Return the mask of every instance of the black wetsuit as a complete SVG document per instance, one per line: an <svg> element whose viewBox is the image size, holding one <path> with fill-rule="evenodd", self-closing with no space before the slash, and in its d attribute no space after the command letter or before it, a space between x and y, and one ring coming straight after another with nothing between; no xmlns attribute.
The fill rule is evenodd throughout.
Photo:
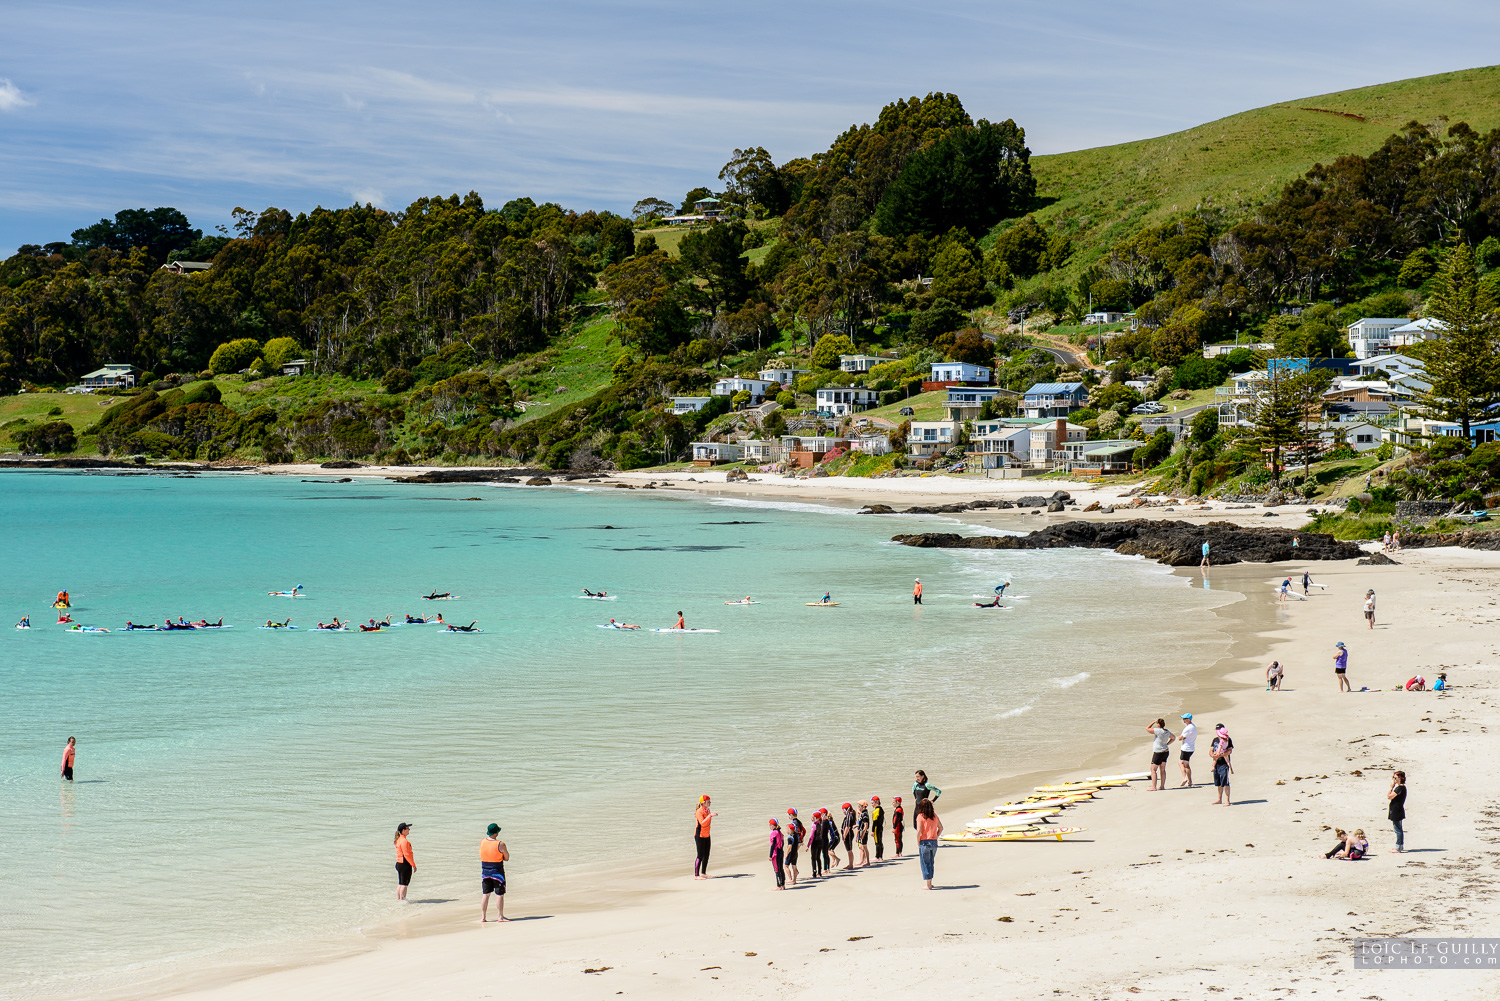
<svg viewBox="0 0 1500 1001"><path fill-rule="evenodd" d="M893 808L892 827L895 855L900 857L903 847L903 840L904 810L899 804Z"/></svg>
<svg viewBox="0 0 1500 1001"><path fill-rule="evenodd" d="M871 813L871 827L875 848L875 856L877 860L883 859L883 842L885 817L883 808L878 804L874 804Z"/></svg>
<svg viewBox="0 0 1500 1001"><path fill-rule="evenodd" d="M857 823L855 811L851 808L844 811L842 826L842 834L844 847L849 856L849 861L852 865L852 850L856 832Z"/></svg>
<svg viewBox="0 0 1500 1001"><path fill-rule="evenodd" d="M813 878L819 877L823 874L825 853L823 827L821 819L815 819L808 843Z"/></svg>

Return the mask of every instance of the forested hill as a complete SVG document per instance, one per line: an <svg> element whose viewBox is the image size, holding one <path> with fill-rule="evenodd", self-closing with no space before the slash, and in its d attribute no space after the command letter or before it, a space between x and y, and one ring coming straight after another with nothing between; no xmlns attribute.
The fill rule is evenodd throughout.
<svg viewBox="0 0 1500 1001"><path fill-rule="evenodd" d="M1162 137L1059 154L1032 156L1031 163L1042 207L1035 216L1045 226L1067 229L1079 251L1076 268L1134 232L1186 212L1209 210L1229 224L1247 215L1255 206L1273 199L1281 187L1318 163L1328 163L1343 154L1368 155L1411 120L1445 127L1463 121L1481 134L1500 126L1500 65L1410 79L1289 101L1243 112Z"/></svg>

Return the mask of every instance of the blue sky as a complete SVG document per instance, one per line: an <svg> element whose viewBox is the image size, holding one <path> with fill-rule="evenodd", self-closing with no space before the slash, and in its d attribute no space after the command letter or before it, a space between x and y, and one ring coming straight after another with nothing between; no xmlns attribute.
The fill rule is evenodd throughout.
<svg viewBox="0 0 1500 1001"><path fill-rule="evenodd" d="M549 2L243 2L137 3L7 3L0 38L0 252L57 239L121 208L175 205L207 232L236 206L300 210L366 201L397 209L419 196L476 190L493 206L523 194L569 206L626 211L641 196L676 198L693 185L711 185L734 146L765 145L778 161L819 151L851 123L868 121L891 99L938 90L958 93L974 117L1013 118L1025 128L1034 153L1054 152L1158 135L1276 101L1494 62L1500 4L1425 1L1193 3L1000 0L926 3L764 1L758 4Z"/></svg>

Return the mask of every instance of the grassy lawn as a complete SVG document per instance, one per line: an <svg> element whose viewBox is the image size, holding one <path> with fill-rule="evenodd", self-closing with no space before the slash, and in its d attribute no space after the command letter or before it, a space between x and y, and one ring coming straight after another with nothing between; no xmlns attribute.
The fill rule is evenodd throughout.
<svg viewBox="0 0 1500 1001"><path fill-rule="evenodd" d="M585 399L609 384L613 365L621 350L612 336L614 322L606 317L591 321L560 338L545 351L502 368L501 374L513 382L523 379L533 387L528 397L539 405L530 407L517 423L525 423Z"/></svg>
<svg viewBox="0 0 1500 1001"><path fill-rule="evenodd" d="M872 408L861 412L858 416L885 418L898 424L905 420L941 420L943 416L942 402L947 398L946 390L941 390L917 394L890 406ZM915 410L915 416L908 418L898 413L902 408L910 406Z"/></svg>
<svg viewBox="0 0 1500 1001"><path fill-rule="evenodd" d="M1075 275L1097 258L1098 253L1142 226L1161 223L1177 214L1201 208L1221 209L1231 219L1242 217L1250 208L1275 196L1282 186L1319 162L1327 163L1343 153L1368 154L1411 119L1429 123L1445 115L1450 122L1466 121L1482 134L1500 125L1500 66L1435 75L1290 101L1244 112L1162 137L1111 146L1030 158L1039 197L1052 201L1035 214L1043 226L1063 225L1079 250L1068 270Z"/></svg>
<svg viewBox="0 0 1500 1001"><path fill-rule="evenodd" d="M80 437L85 428L93 424L108 407L119 401L121 397L56 392L28 393L0 398L0 449L15 451L10 432L25 426L33 426L59 420L67 422ZM87 456L98 455L93 439L81 441L74 455ZM25 419L27 424L9 428L2 426L18 419ZM61 415L48 415L54 407L62 410Z"/></svg>

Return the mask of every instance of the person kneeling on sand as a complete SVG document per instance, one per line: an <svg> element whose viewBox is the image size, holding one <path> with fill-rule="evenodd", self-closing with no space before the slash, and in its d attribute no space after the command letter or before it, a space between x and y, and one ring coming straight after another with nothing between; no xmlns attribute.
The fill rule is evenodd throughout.
<svg viewBox="0 0 1500 1001"><path fill-rule="evenodd" d="M1278 661L1274 661L1267 667L1267 691L1279 691L1284 671L1283 667Z"/></svg>

